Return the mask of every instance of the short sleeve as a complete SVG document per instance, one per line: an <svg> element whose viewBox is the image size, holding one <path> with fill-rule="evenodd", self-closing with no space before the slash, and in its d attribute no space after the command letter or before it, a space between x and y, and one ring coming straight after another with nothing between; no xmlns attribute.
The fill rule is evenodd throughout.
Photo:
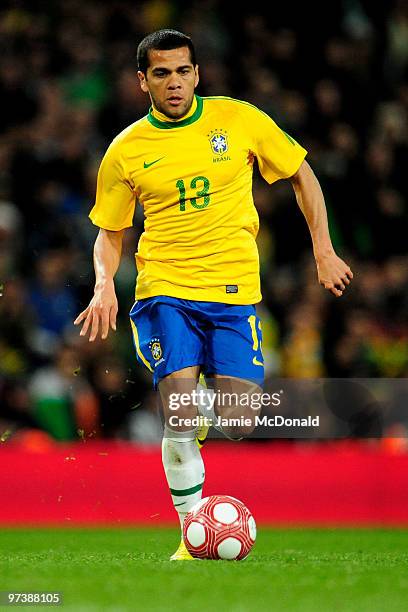
<svg viewBox="0 0 408 612"><path fill-rule="evenodd" d="M307 151L301 146L290 136L280 129L273 119L256 107L249 104L244 104L245 110L246 118L250 127L253 143L253 153L256 155L260 172L263 177L269 184L281 179L289 178L297 172L307 153Z"/></svg>
<svg viewBox="0 0 408 612"><path fill-rule="evenodd" d="M89 215L92 222L96 225L104 229L115 231L119 231L132 226L136 197L129 183L126 179L117 143L114 141L107 150L98 171L96 196L95 203Z"/></svg>

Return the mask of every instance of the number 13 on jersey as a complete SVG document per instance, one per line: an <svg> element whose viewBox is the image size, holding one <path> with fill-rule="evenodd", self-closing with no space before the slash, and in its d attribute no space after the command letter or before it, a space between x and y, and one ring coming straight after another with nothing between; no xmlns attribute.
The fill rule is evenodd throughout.
<svg viewBox="0 0 408 612"><path fill-rule="evenodd" d="M190 185L191 189L197 190L195 196L189 199L192 206L197 209L202 209L208 206L210 202L210 193L209 195L210 182L208 178L203 176L198 176L191 179ZM184 179L180 179L176 182L176 186L179 191L179 203L180 211L186 211L186 191Z"/></svg>

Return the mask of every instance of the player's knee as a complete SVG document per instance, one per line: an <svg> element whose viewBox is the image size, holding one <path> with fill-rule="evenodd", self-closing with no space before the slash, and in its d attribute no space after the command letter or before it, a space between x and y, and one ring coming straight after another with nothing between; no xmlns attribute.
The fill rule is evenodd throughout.
<svg viewBox="0 0 408 612"><path fill-rule="evenodd" d="M220 407L218 408L220 415L218 418L218 424L224 434L228 437L234 439L241 439L250 436L255 430L257 423L257 417L261 411L255 410L250 407L244 407L236 405L238 406Z"/></svg>
<svg viewBox="0 0 408 612"><path fill-rule="evenodd" d="M182 407L177 410L164 410L165 426L170 430L180 432L186 432L196 428L197 424L197 409L193 406L186 407Z"/></svg>
<svg viewBox="0 0 408 612"><path fill-rule="evenodd" d="M256 421L254 417L248 416L247 417L241 416L230 416L227 418L221 418L219 423L221 431L229 438L237 440L247 437L252 434L256 426Z"/></svg>

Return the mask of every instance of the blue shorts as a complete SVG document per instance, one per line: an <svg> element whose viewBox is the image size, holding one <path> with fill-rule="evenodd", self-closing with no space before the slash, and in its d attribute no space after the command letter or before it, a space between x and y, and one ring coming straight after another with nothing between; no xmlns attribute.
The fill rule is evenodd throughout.
<svg viewBox="0 0 408 612"><path fill-rule="evenodd" d="M159 380L171 373L190 366L200 365L204 375L217 374L241 378L263 384L264 370L261 344L262 340L261 324L254 305L233 305L214 302L194 301L165 296L156 296L136 301L130 313L134 341L138 361L144 365L153 373L154 384L155 388Z"/></svg>

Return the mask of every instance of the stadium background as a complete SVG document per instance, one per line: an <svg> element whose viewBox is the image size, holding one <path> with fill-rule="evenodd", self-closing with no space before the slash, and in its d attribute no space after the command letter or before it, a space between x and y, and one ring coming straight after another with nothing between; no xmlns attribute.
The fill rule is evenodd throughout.
<svg viewBox="0 0 408 612"><path fill-rule="evenodd" d="M0 337L0 425L2 464L0 483L8 493L0 515L1 522L145 522L158 513L165 522L173 516L159 463L161 430L149 377L136 365L128 320L135 283L134 250L144 222L140 208L136 211L134 228L126 233L122 264L115 281L120 305L118 333L92 344L80 338L71 321L88 303L93 290L92 247L97 231L86 218L93 202L97 167L109 142L122 129L145 114L149 103L137 85L135 58L137 43L149 31L168 26L190 33L195 43L201 72L200 95L229 95L250 101L269 113L280 126L306 147L325 194L335 248L351 264L356 280L340 301L318 287L307 228L287 181L272 186L255 179L254 194L261 221L259 243L264 300L261 306L267 373L283 377L408 377L408 281L406 181L408 154L408 10L405 2L338 1L319 5L319 18L314 22L308 6L277 6L269 16L261 3L252 2L245 12L231 11L231 3L209 0L184 3L161 0L146 2L24 2L5 2L0 13ZM208 450L208 492L229 492L257 504L263 521L408 523L408 502L400 497L408 479L404 422L399 422L395 439L337 444L261 444L231 448L217 441ZM232 465L246 463L233 482L214 469L220 456ZM243 477L265 463L270 467L268 485L253 479L245 487ZM307 457L316 468L313 492L306 490L301 474ZM112 495L110 473L122 486ZM262 487L269 495L253 497ZM346 479L338 465L348 466ZM139 493L150 485L150 497ZM83 495L74 495L75 482Z"/></svg>

